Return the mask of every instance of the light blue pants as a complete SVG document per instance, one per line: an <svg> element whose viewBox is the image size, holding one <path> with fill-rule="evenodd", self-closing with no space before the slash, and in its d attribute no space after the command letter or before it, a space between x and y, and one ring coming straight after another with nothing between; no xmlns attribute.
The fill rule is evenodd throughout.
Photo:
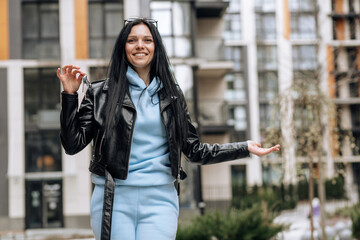
<svg viewBox="0 0 360 240"><path fill-rule="evenodd" d="M145 187L136 187L132 186L116 185L115 190L112 219L111 232L111 240L174 240L176 236L179 209L179 205L177 193L173 183L166 185ZM91 201L91 224L96 240L100 240L103 202L104 192L104 185L96 184L94 190Z"/></svg>

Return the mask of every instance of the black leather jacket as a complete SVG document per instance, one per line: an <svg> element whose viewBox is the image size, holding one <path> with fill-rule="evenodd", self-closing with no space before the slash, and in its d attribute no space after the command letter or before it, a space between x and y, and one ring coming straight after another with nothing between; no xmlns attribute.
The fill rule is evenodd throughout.
<svg viewBox="0 0 360 240"><path fill-rule="evenodd" d="M90 171L98 175L105 176L106 180L106 185L104 195L102 234L101 240L110 239L111 229L111 221L114 187L114 183L113 178L123 179L127 178L132 137L134 126L136 119L136 110L129 95L127 93L122 103L119 103L116 109L115 118L116 123L114 129L109 133L104 133L105 113L107 100L108 80L102 80L93 83L86 93L86 98L83 99L79 109L78 108L78 94L73 95L62 93L61 130L60 135L62 144L67 154L76 154L84 148L93 140L93 156L89 168ZM159 93L161 118L166 129L169 145L171 168L172 174L177 181L177 189L179 193L179 180L183 179L187 176L181 169L180 162L182 152L187 160L200 164L209 164L232 160L248 156L249 154L246 142L210 145L205 143L200 143L196 130L192 123L188 113L188 133L186 142L183 144L181 149L175 138L175 124L174 120L175 116L169 106L172 101L181 101L182 106L187 110L186 102L182 94L180 99L173 97L166 98L161 89ZM104 142L105 134L111 134L111 142Z"/></svg>
<svg viewBox="0 0 360 240"><path fill-rule="evenodd" d="M123 179L127 179L130 152L133 130L136 119L136 110L129 95L127 93L123 102L116 109L116 128L110 133L112 141L104 145L104 129L106 101L108 86L106 81L102 80L93 83L89 89L78 111L78 98L77 93L73 95L62 93L61 132L61 138L62 144L67 154L76 154L84 148L93 140L93 155L89 169L93 173L104 176L105 167L114 178ZM187 109L186 103L184 99L168 98L164 98L161 89L159 92L161 117L166 129L168 137L172 175L177 179L181 178L180 173L180 157L182 152L187 160L200 164L210 164L242 158L249 155L246 142L210 145L205 143L200 143L196 130L188 115L188 139L181 150L174 137L175 128L174 119L175 117L169 107L171 101L182 101L182 105Z"/></svg>

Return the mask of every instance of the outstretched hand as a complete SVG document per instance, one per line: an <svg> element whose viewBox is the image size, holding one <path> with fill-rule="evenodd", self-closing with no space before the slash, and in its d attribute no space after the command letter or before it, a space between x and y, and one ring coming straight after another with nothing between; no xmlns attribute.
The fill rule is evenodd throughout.
<svg viewBox="0 0 360 240"><path fill-rule="evenodd" d="M251 140L247 141L248 145L248 151L251 153L261 157L275 151L279 151L280 149L280 145L276 145L272 147L268 148L262 148L260 143L259 143L255 141L249 141Z"/></svg>

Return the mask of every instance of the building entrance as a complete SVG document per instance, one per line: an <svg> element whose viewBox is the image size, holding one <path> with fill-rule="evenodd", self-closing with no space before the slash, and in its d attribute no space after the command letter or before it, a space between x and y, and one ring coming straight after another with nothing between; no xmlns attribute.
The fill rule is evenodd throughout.
<svg viewBox="0 0 360 240"><path fill-rule="evenodd" d="M26 212L25 225L26 229L35 228L59 228L63 227L63 218L62 195L62 180L26 180Z"/></svg>

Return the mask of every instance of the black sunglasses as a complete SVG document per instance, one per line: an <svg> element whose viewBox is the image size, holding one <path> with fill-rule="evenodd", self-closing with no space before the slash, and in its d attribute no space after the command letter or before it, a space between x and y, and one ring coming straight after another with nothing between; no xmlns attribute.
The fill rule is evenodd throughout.
<svg viewBox="0 0 360 240"><path fill-rule="evenodd" d="M133 22L139 20L141 20L151 24L154 24L157 29L158 27L158 21L154 19L144 18L126 18L128 19L124 19L124 26L128 23Z"/></svg>

